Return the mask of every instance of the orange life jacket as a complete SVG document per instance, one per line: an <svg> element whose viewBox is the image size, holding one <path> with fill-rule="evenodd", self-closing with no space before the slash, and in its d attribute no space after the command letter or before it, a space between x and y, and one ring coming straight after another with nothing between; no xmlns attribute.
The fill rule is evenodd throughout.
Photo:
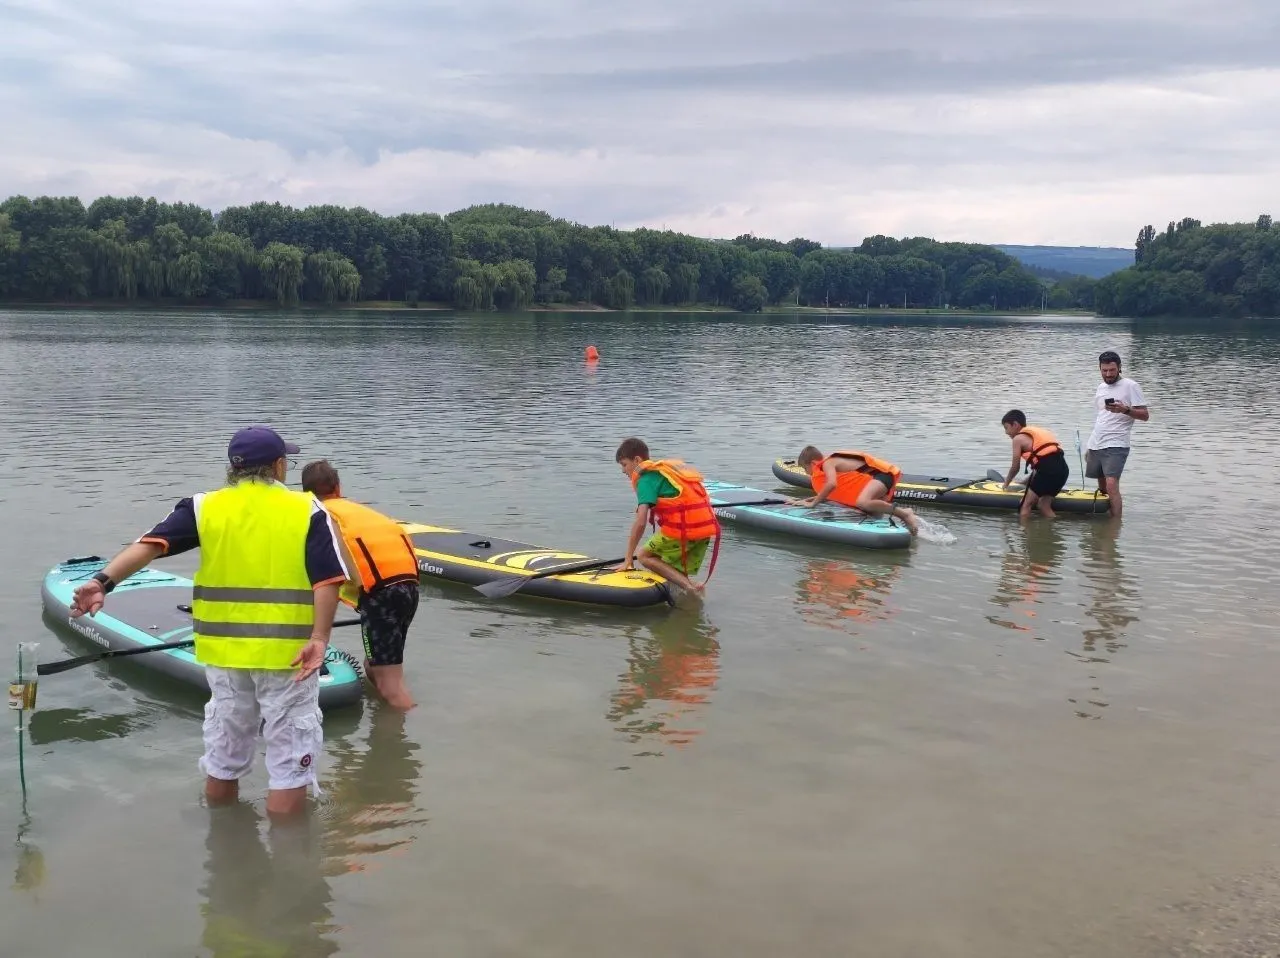
<svg viewBox="0 0 1280 958"><path fill-rule="evenodd" d="M837 472L837 486L826 500L856 508L859 494L875 477L871 473L887 473L893 478L886 495L886 501L892 501L901 475L900 467L862 451L841 451L835 452L811 464L810 473L811 486L817 494L826 486L827 481L824 470L826 460L836 456L862 459L865 465L852 472Z"/></svg>
<svg viewBox="0 0 1280 958"><path fill-rule="evenodd" d="M720 543L721 527L704 486L701 473L679 460L656 460L644 460L632 477L633 490L638 484L639 476L646 471L657 472L677 489L676 497L661 497L651 510L650 521L663 534L681 542L682 572L687 568L687 541L714 537L713 551L706 578L708 581L716 563Z"/></svg>
<svg viewBox="0 0 1280 958"><path fill-rule="evenodd" d="M365 592L382 585L403 581L418 580L418 570L416 557L411 540L393 520L360 503L339 496L323 500L323 505L333 519L356 566L353 577Z"/></svg>
<svg viewBox="0 0 1280 958"><path fill-rule="evenodd" d="M1021 457L1031 468L1035 468L1043 457L1063 450L1053 433L1042 427L1026 425L1016 435L1028 435L1032 440L1031 449L1021 453Z"/></svg>

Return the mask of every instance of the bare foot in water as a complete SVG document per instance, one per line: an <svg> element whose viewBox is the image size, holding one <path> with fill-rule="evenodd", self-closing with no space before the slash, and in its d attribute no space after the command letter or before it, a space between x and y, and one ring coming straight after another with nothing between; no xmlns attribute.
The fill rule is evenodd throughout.
<svg viewBox="0 0 1280 958"><path fill-rule="evenodd" d="M901 517L909 530L912 536L917 536L919 533L919 521L913 510L904 507L900 507Z"/></svg>

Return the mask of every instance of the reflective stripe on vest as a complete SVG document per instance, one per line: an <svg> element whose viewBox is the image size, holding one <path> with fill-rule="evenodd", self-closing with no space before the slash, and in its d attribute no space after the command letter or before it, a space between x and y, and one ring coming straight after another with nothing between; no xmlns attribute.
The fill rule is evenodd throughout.
<svg viewBox="0 0 1280 958"><path fill-rule="evenodd" d="M240 669L289 669L314 629L314 595L306 567L306 542L312 515L317 508L311 496L293 491L278 483L248 480L194 498L201 562L194 578L192 612L196 659L203 664Z"/></svg>

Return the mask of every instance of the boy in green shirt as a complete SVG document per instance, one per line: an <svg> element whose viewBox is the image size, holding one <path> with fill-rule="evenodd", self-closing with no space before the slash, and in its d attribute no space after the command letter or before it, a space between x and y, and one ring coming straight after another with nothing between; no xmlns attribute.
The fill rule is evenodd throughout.
<svg viewBox="0 0 1280 958"><path fill-rule="evenodd" d="M637 506L629 537L625 561L616 568L621 572L633 568L632 558L651 515L660 529L645 544L637 557L643 566L697 595L703 594L706 583L696 584L689 578L699 572L713 537L718 539L719 525L698 473L677 460L650 461L648 447L642 440L634 437L623 440L614 457L631 481L637 497ZM716 564L713 552L711 569Z"/></svg>

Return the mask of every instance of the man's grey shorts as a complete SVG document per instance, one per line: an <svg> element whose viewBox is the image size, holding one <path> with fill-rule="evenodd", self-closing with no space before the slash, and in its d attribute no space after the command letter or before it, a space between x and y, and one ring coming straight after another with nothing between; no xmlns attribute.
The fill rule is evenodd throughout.
<svg viewBox="0 0 1280 958"><path fill-rule="evenodd" d="M1120 478L1130 451L1129 447L1110 447L1094 450L1087 450L1085 462L1085 477L1097 479L1103 476L1114 478Z"/></svg>

